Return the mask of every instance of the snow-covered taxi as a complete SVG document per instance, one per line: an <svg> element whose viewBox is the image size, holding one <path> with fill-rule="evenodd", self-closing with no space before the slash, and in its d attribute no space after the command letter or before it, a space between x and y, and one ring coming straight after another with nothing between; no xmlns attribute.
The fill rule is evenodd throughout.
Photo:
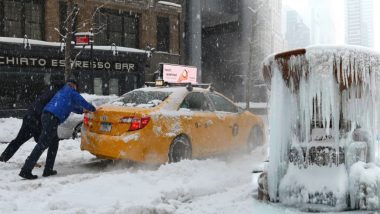
<svg viewBox="0 0 380 214"><path fill-rule="evenodd" d="M96 112L85 115L81 138L81 149L86 150L98 157L108 159L125 159L139 162L154 163L176 162L182 159L198 158L238 149L251 150L264 143L264 124L261 118L239 108L227 98L209 88L206 89L189 85L180 87L152 87L137 89L125 94L118 100L100 107Z"/></svg>

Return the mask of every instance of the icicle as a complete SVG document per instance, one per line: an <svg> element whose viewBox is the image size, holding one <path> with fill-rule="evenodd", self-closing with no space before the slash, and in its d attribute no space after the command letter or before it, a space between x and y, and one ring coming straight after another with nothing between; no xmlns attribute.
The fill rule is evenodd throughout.
<svg viewBox="0 0 380 214"><path fill-rule="evenodd" d="M292 96L282 77L277 65L276 64L272 70L272 87L270 99L270 111L269 118L271 134L269 143L270 149L268 172L268 181L269 195L272 200L277 201L278 187L280 180L285 173L287 166L288 147L291 142L291 131L292 123L291 119L296 117L293 113L283 114L282 109L286 108L292 111L294 102L292 102Z"/></svg>

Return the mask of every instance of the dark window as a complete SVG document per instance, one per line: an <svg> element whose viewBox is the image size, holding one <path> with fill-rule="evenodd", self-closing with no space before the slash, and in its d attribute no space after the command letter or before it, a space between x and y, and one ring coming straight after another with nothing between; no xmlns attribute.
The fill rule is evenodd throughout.
<svg viewBox="0 0 380 214"><path fill-rule="evenodd" d="M235 105L225 98L217 94L210 93L209 96L211 100L214 105L216 111L233 112L238 112L238 109L236 105Z"/></svg>
<svg viewBox="0 0 380 214"><path fill-rule="evenodd" d="M169 52L170 33L170 27L169 18L167 17L157 17L157 50L160 51Z"/></svg>
<svg viewBox="0 0 380 214"><path fill-rule="evenodd" d="M0 35L7 37L17 37L21 38L27 34L28 38L42 40L43 38L43 24L44 20L43 16L44 12L44 6L43 1L39 0L31 0L27 1L17 0L0 0Z"/></svg>
<svg viewBox="0 0 380 214"><path fill-rule="evenodd" d="M139 20L138 16L129 12L118 11L116 10L104 9L96 13L95 19L95 26L94 30L95 36L95 44L100 45L110 45L115 42L115 45L136 48L138 48L138 26Z"/></svg>
<svg viewBox="0 0 380 214"><path fill-rule="evenodd" d="M184 108L189 109L195 111L212 111L211 105L210 104L208 100L205 96L205 95L199 92L194 92L189 94L188 94L183 101L180 106L180 108Z"/></svg>

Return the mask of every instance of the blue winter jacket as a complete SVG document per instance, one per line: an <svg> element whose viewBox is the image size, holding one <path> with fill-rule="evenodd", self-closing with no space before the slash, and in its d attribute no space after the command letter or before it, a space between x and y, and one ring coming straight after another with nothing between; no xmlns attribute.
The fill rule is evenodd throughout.
<svg viewBox="0 0 380 214"><path fill-rule="evenodd" d="M55 116L60 120L60 123L63 123L67 118L70 114L72 112L80 114L82 114L84 109L91 111L96 111L96 108L85 100L79 93L70 87L66 85L61 89L60 89L50 101L44 108L43 111L52 113Z"/></svg>

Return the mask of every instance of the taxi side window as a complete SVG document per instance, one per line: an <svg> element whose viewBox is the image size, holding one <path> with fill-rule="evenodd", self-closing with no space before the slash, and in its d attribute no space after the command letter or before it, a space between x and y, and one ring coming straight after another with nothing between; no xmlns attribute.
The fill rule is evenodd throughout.
<svg viewBox="0 0 380 214"><path fill-rule="evenodd" d="M214 105L216 111L230 112L234 113L238 112L238 108L235 105L225 98L217 94L211 93L210 92L209 96L211 100Z"/></svg>
<svg viewBox="0 0 380 214"><path fill-rule="evenodd" d="M208 100L205 96L204 94L198 92L195 92L188 94L183 101L180 106L180 108L184 108L189 109L193 111L212 111L211 106Z"/></svg>

